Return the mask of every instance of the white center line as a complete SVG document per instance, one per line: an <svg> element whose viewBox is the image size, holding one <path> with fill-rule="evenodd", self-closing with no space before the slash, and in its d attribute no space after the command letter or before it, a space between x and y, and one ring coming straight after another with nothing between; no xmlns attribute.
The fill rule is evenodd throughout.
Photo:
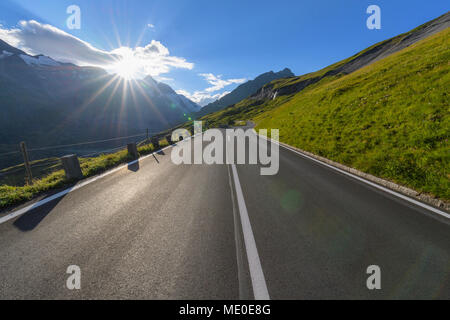
<svg viewBox="0 0 450 320"><path fill-rule="evenodd" d="M248 261L253 291L256 300L270 300L270 299L266 283L259 256L247 210L238 175L236 165L232 164L232 170L240 217Z"/></svg>

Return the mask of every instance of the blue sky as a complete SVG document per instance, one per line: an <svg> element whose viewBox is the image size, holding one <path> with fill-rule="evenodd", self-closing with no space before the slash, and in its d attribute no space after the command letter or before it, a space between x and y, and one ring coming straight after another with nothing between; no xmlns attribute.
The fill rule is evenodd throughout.
<svg viewBox="0 0 450 320"><path fill-rule="evenodd" d="M269 70L279 71L287 66L297 75L314 71L345 58L375 43L411 29L448 11L450 6L448 1L440 0L426 1L420 0L320 0L310 1L290 0L267 1L233 0L222 1L214 0L68 0L1 0L0 5L0 38L36 53L41 53L60 58L65 52L54 52L55 44L43 41L36 43L27 38L22 29L34 30L41 25L19 25L19 21L35 21L40 24L47 24L75 37L90 45L103 54L110 54L122 45L131 48L142 47L141 54L145 51L159 52L159 56L144 56L152 61L146 72L193 97L210 99L233 89L240 83ZM367 7L374 4L381 8L382 30L370 30L366 27ZM68 30L66 7L76 4L81 8L81 30ZM70 45L67 46L68 60L78 51L69 53ZM158 62L165 67L158 68Z"/></svg>

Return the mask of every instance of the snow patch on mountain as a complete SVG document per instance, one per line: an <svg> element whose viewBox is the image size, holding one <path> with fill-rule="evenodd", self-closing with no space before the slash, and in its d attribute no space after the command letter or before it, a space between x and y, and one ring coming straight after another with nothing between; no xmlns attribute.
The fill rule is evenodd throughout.
<svg viewBox="0 0 450 320"><path fill-rule="evenodd" d="M183 95L179 94L177 94L177 95L182 102L187 106L190 112L198 112L201 108L201 106L200 106L189 99Z"/></svg>
<svg viewBox="0 0 450 320"><path fill-rule="evenodd" d="M174 92L173 93L163 94L172 101L173 105L179 107L185 111L185 112L189 113L198 111L200 107L196 104L189 100L183 96L179 95Z"/></svg>
<svg viewBox="0 0 450 320"><path fill-rule="evenodd" d="M20 56L25 63L29 65L36 65L55 66L60 66L60 63L59 63L52 59L46 56L42 56L34 57L22 54Z"/></svg>
<svg viewBox="0 0 450 320"><path fill-rule="evenodd" d="M5 50L4 49L2 54L0 54L0 59L8 57L13 55L14 54Z"/></svg>

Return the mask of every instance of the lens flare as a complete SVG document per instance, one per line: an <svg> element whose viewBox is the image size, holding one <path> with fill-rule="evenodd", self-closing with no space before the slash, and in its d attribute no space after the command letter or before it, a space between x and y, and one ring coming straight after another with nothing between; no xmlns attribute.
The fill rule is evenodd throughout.
<svg viewBox="0 0 450 320"><path fill-rule="evenodd" d="M117 64L113 66L113 72L120 76L120 77L125 79L128 80L134 79L138 76L139 68L139 63L136 58L132 57L125 57L124 59L120 60Z"/></svg>

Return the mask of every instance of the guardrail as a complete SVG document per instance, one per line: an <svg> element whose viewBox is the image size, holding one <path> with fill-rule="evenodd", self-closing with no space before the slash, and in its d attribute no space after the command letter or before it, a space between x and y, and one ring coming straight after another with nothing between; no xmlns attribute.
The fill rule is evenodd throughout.
<svg viewBox="0 0 450 320"><path fill-rule="evenodd" d="M67 178L81 176L77 169L74 171L68 168L85 167L88 160L103 155L113 154L127 150L130 157L137 158L139 150L149 151L144 146L152 144L155 149L158 149L161 141L165 140L168 145L173 144L172 137L170 131L154 132L150 132L147 128L146 132L128 136L99 140L49 146L45 146L28 148L25 142L20 142L20 148L16 151L7 151L0 154L0 164L2 157L16 157L19 164L13 165L5 169L0 170L0 185L17 186L21 186L33 184L35 179L41 179L53 173L64 169ZM192 134L196 129L187 123L176 128L185 128ZM61 159L68 156L74 162L69 165ZM97 146L106 144L105 148L100 148ZM76 161L72 156L76 155ZM134 147L129 145L134 143ZM19 162L22 157L22 163Z"/></svg>
<svg viewBox="0 0 450 320"><path fill-rule="evenodd" d="M38 179L60 170L64 169L68 179L79 176L79 172L74 172L69 168L77 167L76 163L80 164L80 158L82 161L104 155L112 154L129 149L129 144L134 145L135 150L132 157L136 157L138 148L142 148L147 145L152 144L154 148L158 148L160 140L165 138L164 133L150 133L148 130L144 133L121 137L76 143L41 147L27 148L25 142L20 143L20 150L0 153L0 157L22 156L23 162L13 166L0 170L0 185L21 186L28 184L33 184L33 179ZM69 166L64 164L63 158L67 158L67 155L74 163ZM98 148L99 146L107 144L111 147ZM43 154L48 154L47 158L39 157ZM76 156L74 161L73 155Z"/></svg>

